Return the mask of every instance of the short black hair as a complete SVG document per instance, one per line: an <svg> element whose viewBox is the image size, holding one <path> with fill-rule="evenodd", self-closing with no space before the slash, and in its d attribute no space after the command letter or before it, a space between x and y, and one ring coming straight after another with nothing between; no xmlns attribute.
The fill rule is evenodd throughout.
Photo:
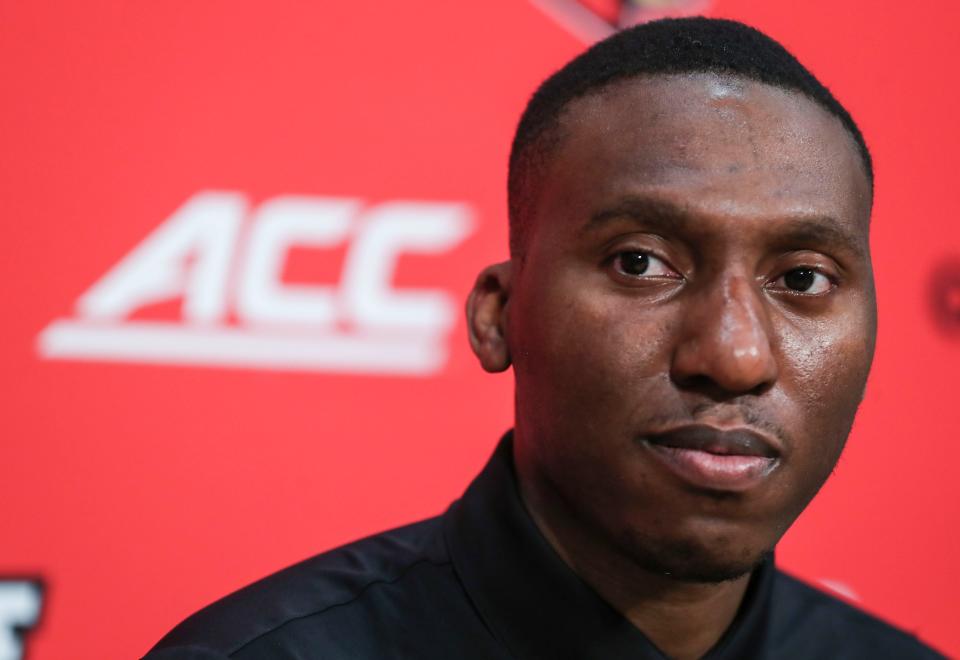
<svg viewBox="0 0 960 660"><path fill-rule="evenodd" d="M862 134L851 116L823 84L778 42L750 26L731 20L694 17L653 21L621 31L594 45L544 81L532 96L519 122L511 148L508 176L508 196L511 254L519 253L521 240L521 218L527 212L535 180L559 138L557 131L562 112L570 102L618 81L643 75L701 73L734 75L803 94L840 119L856 143L871 189L873 185L872 159Z"/></svg>

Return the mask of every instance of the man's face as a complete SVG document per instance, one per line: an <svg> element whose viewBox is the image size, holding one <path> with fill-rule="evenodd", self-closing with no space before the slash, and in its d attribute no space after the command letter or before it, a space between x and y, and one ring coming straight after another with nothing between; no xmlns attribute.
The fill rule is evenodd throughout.
<svg viewBox="0 0 960 660"><path fill-rule="evenodd" d="M742 79L699 74L632 79L571 103L561 116L561 137L536 188L522 260L514 259L505 333L517 387L516 458L525 485L645 567L688 580L720 580L749 571L776 542L823 484L839 457L865 386L875 339L875 303L868 242L870 189L853 141L837 119L801 95Z"/></svg>

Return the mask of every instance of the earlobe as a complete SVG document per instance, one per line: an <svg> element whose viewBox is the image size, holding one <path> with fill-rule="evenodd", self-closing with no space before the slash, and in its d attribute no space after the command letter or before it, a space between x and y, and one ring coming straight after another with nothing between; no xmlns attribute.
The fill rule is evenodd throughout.
<svg viewBox="0 0 960 660"><path fill-rule="evenodd" d="M489 372L500 372L506 370L511 364L509 348L506 337L506 323L511 281L511 262L507 261L487 267L479 274L466 303L466 313L470 344L484 369Z"/></svg>

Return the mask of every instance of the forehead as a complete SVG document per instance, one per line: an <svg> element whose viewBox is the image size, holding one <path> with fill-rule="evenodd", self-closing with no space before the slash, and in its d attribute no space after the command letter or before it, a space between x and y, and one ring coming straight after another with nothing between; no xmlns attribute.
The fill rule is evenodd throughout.
<svg viewBox="0 0 960 660"><path fill-rule="evenodd" d="M575 206L637 193L654 194L696 212L750 216L813 215L834 217L866 235L871 203L871 191L856 145L838 118L800 94L737 77L706 74L651 76L626 80L570 103L559 119L559 141L546 166L540 192L551 216L551 201L568 210L596 211Z"/></svg>

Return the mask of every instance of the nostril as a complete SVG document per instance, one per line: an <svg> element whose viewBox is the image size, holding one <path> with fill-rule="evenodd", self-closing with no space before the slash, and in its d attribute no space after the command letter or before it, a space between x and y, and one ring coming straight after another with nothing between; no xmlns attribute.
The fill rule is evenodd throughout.
<svg viewBox="0 0 960 660"><path fill-rule="evenodd" d="M724 402L741 397L751 395L758 396L763 394L772 387L772 380L761 380L745 387L738 387L731 383L722 384L713 378L705 374L695 374L687 376L674 377L673 381L681 391L699 395L714 402Z"/></svg>

